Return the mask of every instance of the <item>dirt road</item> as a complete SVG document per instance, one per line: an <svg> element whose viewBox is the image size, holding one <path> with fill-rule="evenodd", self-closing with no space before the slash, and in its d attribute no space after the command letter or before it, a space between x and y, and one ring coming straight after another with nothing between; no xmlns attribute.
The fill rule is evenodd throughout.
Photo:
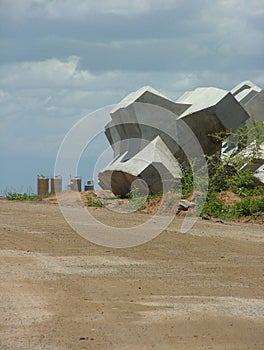
<svg viewBox="0 0 264 350"><path fill-rule="evenodd" d="M214 223L200 219L188 234L179 234L177 229L180 218L176 217L169 228L152 241L137 247L126 249L112 249L92 244L81 237L67 224L56 204L13 202L0 200L0 261L1 267L0 290L0 350L18 349L47 350L82 349L125 350L226 349L264 349L264 230L262 225ZM135 225L145 220L147 214L133 213L120 215L101 208L92 208L95 214L115 225Z"/></svg>

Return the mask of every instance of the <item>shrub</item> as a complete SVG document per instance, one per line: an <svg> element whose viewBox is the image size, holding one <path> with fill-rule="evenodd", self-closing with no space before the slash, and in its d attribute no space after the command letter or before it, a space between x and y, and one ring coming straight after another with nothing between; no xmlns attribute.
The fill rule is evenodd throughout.
<svg viewBox="0 0 264 350"><path fill-rule="evenodd" d="M250 216L257 213L262 212L264 212L264 197L246 197L240 202L235 204L234 207L234 211L238 217L246 216Z"/></svg>
<svg viewBox="0 0 264 350"><path fill-rule="evenodd" d="M87 202L87 206L92 207L102 207L104 206L102 202L99 199L94 192L90 192L90 193L85 195Z"/></svg>
<svg viewBox="0 0 264 350"><path fill-rule="evenodd" d="M229 131L215 135L213 135L217 141L222 143L226 140L227 136L230 136L227 142L236 146L229 154L221 158L220 154L207 157L207 162L210 176L209 181L209 187L206 201L201 214L214 217L225 218L248 216L264 212L264 186L255 178L254 173L250 168L245 169L245 164L253 164L260 155L260 145L264 143L264 122L253 121L251 126L244 126L235 133ZM236 193L242 198L241 202L235 204L231 206L226 206L223 201L217 198L217 194L224 191L228 191ZM183 181L183 195L186 197L192 190L192 182L193 180L189 171L185 171ZM201 177L200 182L204 180Z"/></svg>
<svg viewBox="0 0 264 350"><path fill-rule="evenodd" d="M32 194L23 193L18 193L14 192L14 193L9 192L6 197L8 200L12 200L27 201L37 200L41 198L40 197L36 195Z"/></svg>
<svg viewBox="0 0 264 350"><path fill-rule="evenodd" d="M230 210L231 209L226 206L225 206L223 201L217 198L215 193L209 195L205 203L201 213L202 216L206 215L207 216L221 218L226 218L230 216L231 215Z"/></svg>

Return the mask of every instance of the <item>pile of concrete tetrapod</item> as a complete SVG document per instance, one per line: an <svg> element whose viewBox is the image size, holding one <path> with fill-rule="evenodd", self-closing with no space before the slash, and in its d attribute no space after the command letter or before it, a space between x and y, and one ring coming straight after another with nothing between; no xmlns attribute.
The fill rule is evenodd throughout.
<svg viewBox="0 0 264 350"><path fill-rule="evenodd" d="M231 147L215 139L212 135L219 132L227 130L235 131L245 124L250 125L254 119L264 122L264 91L248 80L238 85L229 91L213 87L202 87L185 93L176 101L171 100L150 87L144 87L130 94L114 107L110 114L112 119L105 127L105 134L114 152L114 158L98 175L98 182L103 189L111 190L115 195L124 196L131 190L131 185L136 182L143 192L154 194L161 192L168 191L179 183L182 174L181 169L193 159L206 155L219 154L227 154ZM256 176L264 182L264 145L262 146L263 153L256 162L254 169Z"/></svg>

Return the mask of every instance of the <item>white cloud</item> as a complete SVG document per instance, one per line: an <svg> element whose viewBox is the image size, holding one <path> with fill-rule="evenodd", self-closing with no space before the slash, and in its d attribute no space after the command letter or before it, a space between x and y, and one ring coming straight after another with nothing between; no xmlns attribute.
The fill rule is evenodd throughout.
<svg viewBox="0 0 264 350"><path fill-rule="evenodd" d="M60 60L56 58L49 59L37 62L25 62L14 64L1 65L0 69L1 85L9 88L11 87L15 89L19 88L34 87L47 87L51 86L64 87L75 86L87 84L87 82L91 82L94 78L88 71L78 69L78 64L79 58L76 56L72 56L65 60Z"/></svg>
<svg viewBox="0 0 264 350"><path fill-rule="evenodd" d="M229 89L241 81L249 79L262 86L264 82L264 73L251 67L250 75L245 71L238 70L228 74L224 74L220 71L212 71L205 69L181 70L177 72L165 71L154 72L134 71L109 71L96 74L79 68L79 57L71 56L64 60L56 58L35 62L24 62L0 66L0 81L3 88L0 92L0 97L8 113L14 113L20 110L30 111L36 109L52 112L68 109L68 114L88 110L117 102L121 98L128 93L145 85L150 85L164 93L172 92L175 98L185 91L202 85L217 86ZM195 49L189 44L190 53Z"/></svg>
<svg viewBox="0 0 264 350"><path fill-rule="evenodd" d="M78 69L79 58L75 56L64 60L54 58L37 62L25 62L10 64L0 67L0 81L5 90L0 90L1 127L0 132L1 145L0 155L17 155L21 154L36 155L44 152L46 156L55 155L62 139L72 124L93 110L118 100L120 96L116 97L116 92L106 88L111 85L111 79L118 81L118 73L110 72L96 76L91 74L86 70Z"/></svg>

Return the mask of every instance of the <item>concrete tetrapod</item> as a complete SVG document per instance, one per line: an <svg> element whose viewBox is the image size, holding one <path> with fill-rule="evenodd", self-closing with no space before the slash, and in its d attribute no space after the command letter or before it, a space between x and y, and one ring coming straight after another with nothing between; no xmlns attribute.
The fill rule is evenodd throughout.
<svg viewBox="0 0 264 350"><path fill-rule="evenodd" d="M175 187L180 186L181 170L177 161L166 145L158 135L157 137L136 154L129 159L124 161L126 158L127 152L126 152L106 167L98 176L100 186L104 188L111 188L114 194L123 197L131 191L133 183L137 183L138 190L144 195L162 192L166 192ZM144 181L136 181L140 179Z"/></svg>
<svg viewBox="0 0 264 350"><path fill-rule="evenodd" d="M194 138L198 141L203 151L203 155L210 155L221 152L222 144L213 138L212 134L228 129L236 131L250 116L233 95L228 91L216 88L199 88L186 93L175 102L164 96L151 87L144 87L130 94L114 107L110 114L112 121L105 126L105 133L114 151L114 160L98 175L101 188L112 190L115 194L124 195L131 190L131 185L135 179L140 178L144 180L150 193L156 193L172 187L164 185L164 168L169 175L170 181L167 183L173 183L174 179L180 179L180 166L185 167L191 159L196 157L197 149ZM164 154L158 162L153 158L153 154ZM144 166L140 160L144 148ZM185 124L191 132L187 132L181 125ZM171 166L166 165L165 159L170 159ZM188 157L184 151L188 147ZM177 174L174 172L177 163Z"/></svg>

